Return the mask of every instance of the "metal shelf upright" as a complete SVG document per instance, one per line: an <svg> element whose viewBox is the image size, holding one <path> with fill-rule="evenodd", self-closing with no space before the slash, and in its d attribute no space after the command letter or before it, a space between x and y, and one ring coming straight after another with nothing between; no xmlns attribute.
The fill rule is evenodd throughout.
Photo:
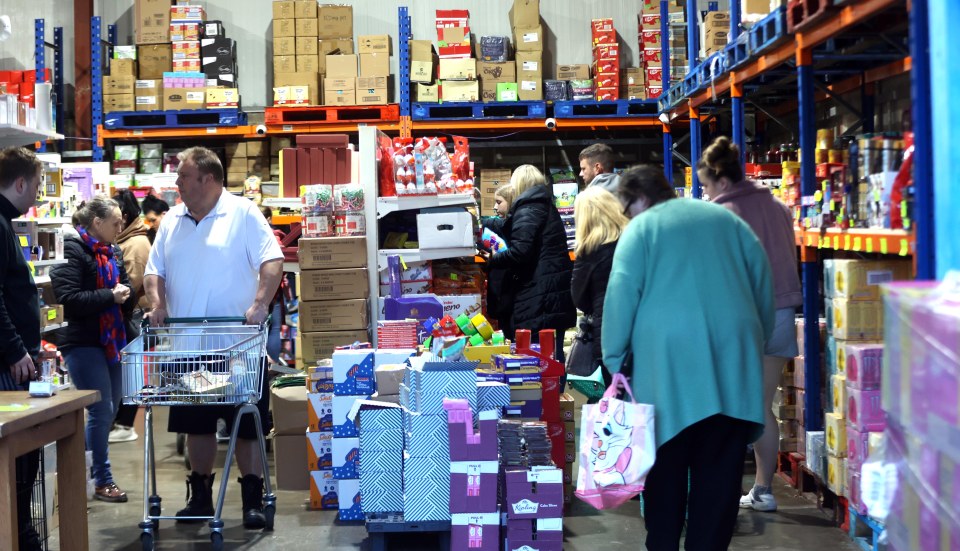
<svg viewBox="0 0 960 551"><path fill-rule="evenodd" d="M689 107L691 163L691 186L692 196L697 199L701 198L701 191L696 169L696 164L700 158L702 149L701 138L701 130L700 109L691 102ZM687 0L686 12L687 24L688 74L696 70L698 64L699 46L698 11L697 0Z"/></svg>
<svg viewBox="0 0 960 551"><path fill-rule="evenodd" d="M103 122L103 99L102 80L104 73L102 50L102 25L100 16L92 16L91 21L91 105L92 123L91 127L92 145L92 161L97 162L102 162L104 152L99 134L99 129ZM117 25L108 25L108 60L112 54L112 48L117 42Z"/></svg>
<svg viewBox="0 0 960 551"><path fill-rule="evenodd" d="M402 5L398 9L399 31L399 42L398 46L399 56L399 70L400 136L406 138L412 136L411 108L410 54L409 41L412 37L412 26L408 8Z"/></svg>
<svg viewBox="0 0 960 551"><path fill-rule="evenodd" d="M937 270L935 253L937 245L936 223L946 224L946 217L940 221L936 216L934 202L934 162L943 162L954 156L951 150L955 145L951 139L934 142L932 110L933 94L931 83L931 58L934 52L931 47L931 36L937 36L929 30L938 20L931 17L928 0L912 0L909 20L910 33L912 118L914 135L914 158L913 169L916 215L916 266L918 279L931 279L944 274L946 270ZM952 181L954 167L950 167L950 174L941 174L940 183L946 192L937 196L948 202L951 194L946 188ZM956 81L956 77L948 70L943 70L942 90L949 90L948 81ZM953 59L955 54L952 44L940 59ZM940 2L934 2L938 10L951 11L946 6L949 2L939 6ZM935 148L940 149L940 155L935 158L933 153ZM956 100L951 97L947 103L954 104ZM951 41L947 40L939 44L945 45ZM953 14L958 13L954 5ZM955 262L953 268L960 268ZM942 143L942 148L936 145Z"/></svg>
<svg viewBox="0 0 960 551"><path fill-rule="evenodd" d="M45 20L39 17L35 22L35 73L36 82L45 82L46 62L46 48L49 47L53 49L54 64L52 74L52 81L55 98L55 130L62 133L64 129L63 101L64 95L63 68L63 27L54 27L54 43L47 42L45 36ZM37 150L41 152L46 151L46 142L41 142ZM62 140L59 140L61 149L63 145Z"/></svg>
<svg viewBox="0 0 960 551"><path fill-rule="evenodd" d="M734 84L731 87L731 108L732 130L732 138L734 142L738 147L740 152L740 163L742 168L745 164L745 140L744 117L743 88L742 84ZM737 43L741 34L741 11L740 0L730 0L730 17L731 21L730 30L730 43Z"/></svg>

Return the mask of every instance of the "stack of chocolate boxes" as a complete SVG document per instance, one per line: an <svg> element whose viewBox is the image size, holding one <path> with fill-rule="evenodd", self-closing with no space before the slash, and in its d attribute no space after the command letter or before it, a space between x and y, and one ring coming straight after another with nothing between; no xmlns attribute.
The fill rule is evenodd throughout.
<svg viewBox="0 0 960 551"><path fill-rule="evenodd" d="M398 513L403 511L403 421L402 410L396 406L373 406L363 405L359 411L360 431L359 439L361 452L359 464L361 507L364 515L379 513Z"/></svg>
<svg viewBox="0 0 960 551"><path fill-rule="evenodd" d="M599 101L604 100L619 100L620 84L620 51L615 28L611 18L592 20L591 31L593 54L593 69L595 92L595 99Z"/></svg>
<svg viewBox="0 0 960 551"><path fill-rule="evenodd" d="M333 439L332 443L333 477L338 483L339 519L345 521L358 521L364 519L361 502L359 463L360 444L358 427L351 413L357 400L367 400L375 391L375 353L372 348L335 350L332 357L333 369Z"/></svg>
<svg viewBox="0 0 960 551"><path fill-rule="evenodd" d="M435 24L436 24L439 58L437 75L440 83L440 100L447 102L475 102L480 100L479 84L477 77L477 61L473 56L471 37L469 23L469 12L465 10L436 10Z"/></svg>
<svg viewBox="0 0 960 551"><path fill-rule="evenodd" d="M499 450L497 432L498 414L496 410L480 411L477 415L478 431L474 432L474 411L465 399L454 399L443 402L447 417L450 453L449 479L450 487L449 510L451 514L451 550L458 551L477 549L484 551L497 551L499 547L499 517L498 498Z"/></svg>
<svg viewBox="0 0 960 551"><path fill-rule="evenodd" d="M644 72L647 99L654 99L659 97L665 87L669 87L675 82L682 80L687 70L686 33L684 9L685 4L684 0L668 0L668 13L661 13L660 0L644 0L642 11L638 17L638 35L641 54L639 66ZM671 75L668 79L663 73L662 47L664 39L669 41ZM663 38L661 22L664 17L668 19L668 36Z"/></svg>
<svg viewBox="0 0 960 551"><path fill-rule="evenodd" d="M882 405L881 385L884 351L884 344L855 344L847 346L846 375L847 390L846 411L846 488L851 507L865 516L868 512L861 493L861 467L882 445L886 420Z"/></svg>
<svg viewBox="0 0 960 551"><path fill-rule="evenodd" d="M310 505L312 509L338 509L337 484L333 477L333 371L331 366L314 366L308 371L307 398L308 427L306 431L308 468L310 472Z"/></svg>
<svg viewBox="0 0 960 551"><path fill-rule="evenodd" d="M505 550L514 551L533 548L542 551L560 551L563 547L563 482L561 469L553 467L531 467L526 469L508 470L505 474L505 511L502 522L506 528Z"/></svg>

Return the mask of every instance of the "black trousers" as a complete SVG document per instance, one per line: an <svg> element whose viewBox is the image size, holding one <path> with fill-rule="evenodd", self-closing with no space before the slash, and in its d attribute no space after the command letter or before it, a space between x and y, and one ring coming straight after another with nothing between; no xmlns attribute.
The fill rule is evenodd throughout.
<svg viewBox="0 0 960 551"><path fill-rule="evenodd" d="M39 471L41 450L35 450L26 453L16 459L15 463L18 525L19 543L17 548L21 551L33 551L42 549L38 536L31 523L31 504L33 487ZM27 389L15 383L8 369L0 368L0 391L14 391Z"/></svg>
<svg viewBox="0 0 960 551"><path fill-rule="evenodd" d="M131 427L135 424L135 420L138 410L138 406L126 404L121 404L118 409L117 414L115 417L115 423L120 426Z"/></svg>
<svg viewBox="0 0 960 551"><path fill-rule="evenodd" d="M646 548L653 551L676 551L679 547L686 512L688 516L685 549L693 551L724 550L728 548L734 532L741 494L741 480L744 468L744 452L753 424L722 415L715 415L688 427L658 449L655 463L647 478L644 492L645 520L647 531ZM689 499L688 494L688 470L690 478Z"/></svg>

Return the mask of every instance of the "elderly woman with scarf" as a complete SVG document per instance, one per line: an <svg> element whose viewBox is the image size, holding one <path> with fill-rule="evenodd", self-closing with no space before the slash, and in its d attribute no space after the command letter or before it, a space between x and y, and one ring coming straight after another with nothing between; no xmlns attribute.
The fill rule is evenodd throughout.
<svg viewBox="0 0 960 551"><path fill-rule="evenodd" d="M56 298L64 307L65 318L69 325L61 335L60 347L74 385L79 389L99 390L101 400L87 407L88 413L86 432L87 448L93 452L93 472L96 499L109 502L127 502L127 495L114 483L108 458L108 436L122 398L122 383L120 353L127 341L124 319L132 314L136 301L123 265L122 253L115 243L123 227L123 218L117 202L106 197L98 196L79 207L73 217L73 228L67 226L68 234L64 241L64 253L67 264L59 266L52 271L51 277Z"/></svg>

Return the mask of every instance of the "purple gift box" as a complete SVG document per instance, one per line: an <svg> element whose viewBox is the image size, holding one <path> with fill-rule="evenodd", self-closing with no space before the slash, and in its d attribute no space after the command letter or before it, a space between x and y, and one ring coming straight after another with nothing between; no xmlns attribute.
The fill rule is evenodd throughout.
<svg viewBox="0 0 960 551"><path fill-rule="evenodd" d="M444 399L444 408L447 412L451 461L498 461L497 415L495 411L491 410L480 412L478 416L479 431L475 433L473 429L473 417L472 412L467 401L462 399Z"/></svg>
<svg viewBox="0 0 960 551"><path fill-rule="evenodd" d="M499 462L495 460L471 462L455 461L451 463L450 472L450 503L449 507L451 513L484 513L497 511Z"/></svg>
<svg viewBox="0 0 960 551"><path fill-rule="evenodd" d="M529 383L541 383L541 375L538 370L537 372L529 373L520 372L508 373L505 375L506 381L509 385L521 385Z"/></svg>
<svg viewBox="0 0 960 551"><path fill-rule="evenodd" d="M512 402L505 410L505 415L513 417L520 417L526 419L540 419L542 411L542 400L529 400L522 402Z"/></svg>
<svg viewBox="0 0 960 551"><path fill-rule="evenodd" d="M525 519L521 520L513 519L506 520L506 538L510 543L522 541L543 543L542 542L563 542L563 518L547 518L545 519Z"/></svg>
<svg viewBox="0 0 960 551"><path fill-rule="evenodd" d="M515 354L503 354L493 356L494 365L501 371L511 371L531 367L539 369L540 365L540 361L537 357Z"/></svg>
<svg viewBox="0 0 960 551"><path fill-rule="evenodd" d="M868 458L870 432L861 432L851 425L848 424L846 428L848 470L854 470L858 471L862 465Z"/></svg>
<svg viewBox="0 0 960 551"><path fill-rule="evenodd" d="M852 388L867 390L879 389L881 385L881 377L883 361L884 348L883 344L847 344L846 349L847 356L846 365L846 371L847 385Z"/></svg>
<svg viewBox="0 0 960 551"><path fill-rule="evenodd" d="M847 411L849 423L860 432L883 431L886 425L884 412L882 408L881 390L863 390L848 388Z"/></svg>
<svg viewBox="0 0 960 551"><path fill-rule="evenodd" d="M506 501L505 506L509 519L562 518L563 502L563 478L561 470L553 467L536 468L507 471L505 475Z"/></svg>
<svg viewBox="0 0 960 551"><path fill-rule="evenodd" d="M451 514L451 551L498 551L500 538L499 519L499 514L495 512L485 513Z"/></svg>

